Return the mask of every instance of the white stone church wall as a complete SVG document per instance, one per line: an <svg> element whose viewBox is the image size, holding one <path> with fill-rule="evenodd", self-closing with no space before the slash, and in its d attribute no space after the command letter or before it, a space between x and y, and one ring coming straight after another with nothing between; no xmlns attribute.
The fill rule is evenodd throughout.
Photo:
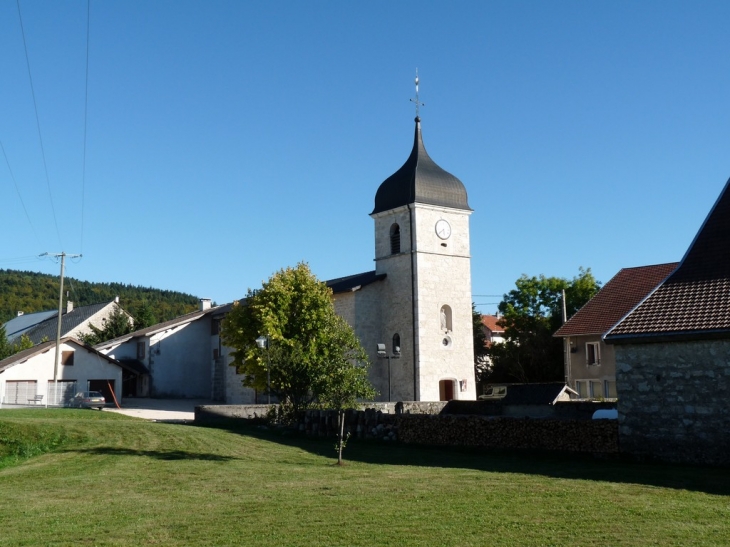
<svg viewBox="0 0 730 547"><path fill-rule="evenodd" d="M454 381L454 398L464 400L476 399L474 372L472 307L468 212L419 205L415 211L417 246L417 298L420 366L419 371L420 400L440 400L439 383L442 379ZM448 220L452 228L451 236L445 240L438 238L435 232L435 224L440 219ZM451 311L451 327L446 333L441 324L441 308L447 305Z"/></svg>

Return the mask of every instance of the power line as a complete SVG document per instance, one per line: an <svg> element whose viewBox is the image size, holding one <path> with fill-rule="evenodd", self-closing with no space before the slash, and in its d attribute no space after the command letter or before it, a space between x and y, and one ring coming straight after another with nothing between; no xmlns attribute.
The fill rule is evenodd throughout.
<svg viewBox="0 0 730 547"><path fill-rule="evenodd" d="M20 264L24 263L37 262L40 258L36 255L27 256L6 258L0 258L0 264Z"/></svg>
<svg viewBox="0 0 730 547"><path fill-rule="evenodd" d="M24 29L20 6L20 0L16 0L22 36L31 91L34 106L37 128L40 144L43 163L52 212L57 235L63 249L60 232L58 225L51 188L43 142L39 118L30 65L26 39Z"/></svg>
<svg viewBox="0 0 730 547"><path fill-rule="evenodd" d="M21 194L16 180L15 178L2 142L0 140L0 149L1 149L7 165L10 176L13 182L18 196L25 214L39 247L40 247L40 241L34 226L29 215Z"/></svg>

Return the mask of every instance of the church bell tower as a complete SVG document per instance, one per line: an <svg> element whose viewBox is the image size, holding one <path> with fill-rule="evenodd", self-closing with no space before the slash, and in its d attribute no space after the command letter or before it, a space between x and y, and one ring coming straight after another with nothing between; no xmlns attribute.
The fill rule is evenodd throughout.
<svg viewBox="0 0 730 547"><path fill-rule="evenodd" d="M422 138L417 94L414 143L410 155L402 167L381 184L375 196L375 206L371 214L375 224L375 250L376 274L385 274L380 296L380 339L386 340L388 354L400 348L400 359L392 363L393 400L435 401L456 399L473 401L476 397L473 349L469 219L472 210L468 205L466 189L460 180L437 165L427 154Z"/></svg>

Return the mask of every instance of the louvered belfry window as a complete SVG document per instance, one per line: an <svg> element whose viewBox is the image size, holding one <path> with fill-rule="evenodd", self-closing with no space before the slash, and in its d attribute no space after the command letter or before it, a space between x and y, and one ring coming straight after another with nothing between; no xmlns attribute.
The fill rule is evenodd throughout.
<svg viewBox="0 0 730 547"><path fill-rule="evenodd" d="M396 223L391 226L390 231L390 238L391 254L397 254L401 252L400 229L399 225Z"/></svg>

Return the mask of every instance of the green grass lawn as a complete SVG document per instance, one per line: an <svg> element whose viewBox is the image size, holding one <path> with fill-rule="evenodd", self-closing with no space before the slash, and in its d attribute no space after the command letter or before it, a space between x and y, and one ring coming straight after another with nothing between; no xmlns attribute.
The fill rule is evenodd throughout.
<svg viewBox="0 0 730 547"><path fill-rule="evenodd" d="M678 545L730 545L730 474L727 470L639 464L564 457L465 452L350 442L345 451L346 467L335 466L334 441L302 438L256 429L229 430L147 422L110 413L68 409L48 410L0 410L0 450L26 429L40 448L24 455L33 456L0 468L0 545L216 545L449 546Z"/></svg>

